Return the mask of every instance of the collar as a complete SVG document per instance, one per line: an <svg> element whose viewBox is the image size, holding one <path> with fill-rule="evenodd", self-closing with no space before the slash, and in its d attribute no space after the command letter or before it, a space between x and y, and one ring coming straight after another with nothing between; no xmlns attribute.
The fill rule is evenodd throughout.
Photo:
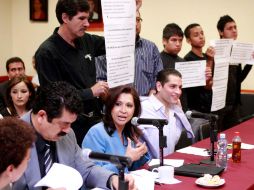
<svg viewBox="0 0 254 190"><path fill-rule="evenodd" d="M142 46L142 38L138 35L136 36L135 45L137 47Z"/></svg>
<svg viewBox="0 0 254 190"><path fill-rule="evenodd" d="M170 57L177 58L179 56L177 54L173 54L167 53L167 52L163 50L162 53L166 55L169 55Z"/></svg>
<svg viewBox="0 0 254 190"><path fill-rule="evenodd" d="M35 129L35 131L37 138L36 142L35 143L38 150L40 152L44 151L44 149L46 145L47 144L51 144L51 145L55 143L46 140L40 135L42 134L39 134ZM32 115L32 111L30 111L30 123L33 128L35 128L32 122L32 117L31 119Z"/></svg>
<svg viewBox="0 0 254 190"><path fill-rule="evenodd" d="M165 108L165 106L158 100L156 96L152 94L150 97L150 98L153 103L154 104L152 104L155 110L157 111L163 108L164 110Z"/></svg>
<svg viewBox="0 0 254 190"><path fill-rule="evenodd" d="M151 101L153 102L152 104L153 106L156 111L163 110L163 114L165 112L165 108L164 104L160 102L156 96L152 94L150 97ZM171 107L170 108L169 113L172 113L174 116L179 114L183 113L183 112L180 106L176 105L175 105Z"/></svg>

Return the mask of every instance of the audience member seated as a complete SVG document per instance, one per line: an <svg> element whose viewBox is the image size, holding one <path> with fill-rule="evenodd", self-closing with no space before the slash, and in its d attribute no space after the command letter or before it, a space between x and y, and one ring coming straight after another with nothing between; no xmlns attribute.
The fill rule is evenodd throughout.
<svg viewBox="0 0 254 190"><path fill-rule="evenodd" d="M127 86L121 86L110 90L110 92L106 102L105 114L102 122L97 124L90 129L83 140L82 147L91 149L93 151L105 153L112 154L127 156L131 158L133 162L132 166L125 172L137 169L146 163L150 158L149 153L148 155L146 144L141 142L142 135L141 130L131 124L132 117L139 116L141 107L140 104L140 100L138 95L134 88ZM110 163L97 161L99 162L95 163L109 170L113 171L117 173L118 171L116 166Z"/></svg>
<svg viewBox="0 0 254 190"><path fill-rule="evenodd" d="M30 153L32 145L35 139L35 133L33 129L28 124L21 120L13 117L8 117L0 120L0 175L0 189L3 190L11 189L11 183L19 179L25 170L30 159Z"/></svg>
<svg viewBox="0 0 254 190"><path fill-rule="evenodd" d="M6 97L5 103L6 101L7 106L1 110L0 109L0 114L3 116L16 116L20 117L22 116L30 110L35 97L35 91L33 85L30 81L26 76L19 76L12 78L9 82L8 81L5 98Z"/></svg>
<svg viewBox="0 0 254 190"><path fill-rule="evenodd" d="M18 57L13 57L9 59L8 59L6 63L6 69L9 80L13 78L18 76L25 75L25 65L22 59ZM5 98L6 100L5 96L8 83L8 80L3 82L0 85L0 110L6 107Z"/></svg>
<svg viewBox="0 0 254 190"><path fill-rule="evenodd" d="M188 138L194 138L194 135L191 126L180 105L179 100L182 90L182 83L181 74L177 70L173 69L164 69L158 73L156 85L156 94L148 97L148 98L141 102L142 108L141 118L149 118L168 119L168 125L163 126L163 132L167 139L167 146L164 150L164 155L166 156L174 152L175 146L177 143L183 130L187 131ZM159 158L159 131L157 127L150 125L139 125L138 127L141 129L144 135L145 141L148 147L149 152L153 158Z"/></svg>

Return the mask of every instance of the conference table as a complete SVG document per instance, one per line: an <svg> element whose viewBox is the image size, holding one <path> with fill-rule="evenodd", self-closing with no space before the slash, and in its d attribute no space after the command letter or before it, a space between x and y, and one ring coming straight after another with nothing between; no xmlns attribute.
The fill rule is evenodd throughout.
<svg viewBox="0 0 254 190"><path fill-rule="evenodd" d="M233 163L232 159L228 159L228 165L227 170L223 172L220 176L221 178L225 179L225 184L216 189L229 190L254 190L254 149L249 150L241 150L241 163ZM243 143L254 144L254 118L246 121L223 132L227 135L226 136L228 143L232 143L233 135L234 137L234 132L239 131ZM175 178L183 182L171 185L162 184L155 186L155 190L194 190L205 189L205 187L198 186L194 181L198 178L193 177L181 176L175 175ZM193 163L198 163L202 160L209 158L210 157L205 157L189 154L176 152L166 157L166 158L173 159L184 159L184 164ZM207 138L190 146L196 147L203 148L210 148L210 138ZM228 153L232 153L232 150L229 150Z"/></svg>

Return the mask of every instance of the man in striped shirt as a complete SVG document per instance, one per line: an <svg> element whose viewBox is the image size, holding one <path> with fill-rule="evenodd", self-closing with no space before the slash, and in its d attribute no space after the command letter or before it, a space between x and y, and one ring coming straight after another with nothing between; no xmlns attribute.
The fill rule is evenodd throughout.
<svg viewBox="0 0 254 190"><path fill-rule="evenodd" d="M142 19L139 11L137 11L136 16L136 34L135 57L135 70L134 81L133 85L137 91L140 96L147 96L155 91L156 77L158 72L163 69L163 65L161 60L159 51L157 47L154 43L150 41L140 37ZM107 80L107 73L106 56L104 55L105 56L100 56L96 58L96 77L98 81L101 80Z"/></svg>

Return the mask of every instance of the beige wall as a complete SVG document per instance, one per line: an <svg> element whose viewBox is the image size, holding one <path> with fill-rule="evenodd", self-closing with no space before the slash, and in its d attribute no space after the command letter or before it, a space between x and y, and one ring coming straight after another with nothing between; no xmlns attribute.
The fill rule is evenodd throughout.
<svg viewBox="0 0 254 190"><path fill-rule="evenodd" d="M156 43L160 51L162 50L161 37L163 28L167 23L174 22L180 25L183 29L189 24L195 22L201 24L205 33L208 44L211 39L218 39L216 24L219 17L225 14L230 14L237 22L239 33L238 41L254 43L254 28L252 19L254 18L254 13L253 9L254 5L254 0L245 0L241 1L237 0L215 0L211 1L203 0L180 0L176 1L164 0L143 0L143 5L141 9L142 19L143 17L142 30L141 35L146 38ZM28 74L31 75L35 73L31 65L31 59L35 51L43 40L44 41L53 31L58 24L54 13L57 0L49 0L49 21L46 23L31 22L29 19L29 0L0 0L0 21L1 25L0 30L1 33L0 38L1 41L0 46L1 53L0 60L1 61L0 74L5 74L5 62L8 57L17 55L23 58L26 64ZM254 69L253 69L242 85L242 89L249 89L254 90ZM190 46L184 41L183 48L180 54L182 57L190 50Z"/></svg>
<svg viewBox="0 0 254 190"><path fill-rule="evenodd" d="M7 0L0 0L0 75L4 73L5 73L5 62L11 54L12 50L12 36L11 31L12 33L11 22L12 24L11 15L12 10L11 7L11 1Z"/></svg>

